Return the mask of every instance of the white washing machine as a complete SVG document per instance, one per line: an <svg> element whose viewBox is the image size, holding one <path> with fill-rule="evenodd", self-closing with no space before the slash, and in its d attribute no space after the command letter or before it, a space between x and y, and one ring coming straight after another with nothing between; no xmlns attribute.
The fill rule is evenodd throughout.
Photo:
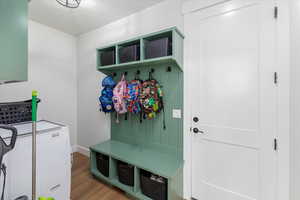
<svg viewBox="0 0 300 200"><path fill-rule="evenodd" d="M47 121L38 121L37 126L37 197L43 196L44 197L52 197L56 200L70 200L71 180L71 149L69 137L69 130L67 126ZM7 167L7 179L5 193L5 199L8 200L14 199L22 195L26 195L31 198L32 184L31 176L32 168L32 123L22 123L13 125L18 131L18 136L15 147L14 149L4 156L4 162ZM6 131L0 128L0 137L8 139L10 135L9 131ZM1 174L0 187L2 192L3 174Z"/></svg>

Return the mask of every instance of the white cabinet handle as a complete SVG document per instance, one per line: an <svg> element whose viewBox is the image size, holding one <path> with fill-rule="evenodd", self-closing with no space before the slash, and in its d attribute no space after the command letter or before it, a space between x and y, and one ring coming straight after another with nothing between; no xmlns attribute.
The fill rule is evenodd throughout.
<svg viewBox="0 0 300 200"><path fill-rule="evenodd" d="M53 139L55 137L59 137L61 135L58 133L53 133L52 135Z"/></svg>
<svg viewBox="0 0 300 200"><path fill-rule="evenodd" d="M53 191L58 189L61 185L59 184L57 185L53 186L55 187L50 188L50 191Z"/></svg>

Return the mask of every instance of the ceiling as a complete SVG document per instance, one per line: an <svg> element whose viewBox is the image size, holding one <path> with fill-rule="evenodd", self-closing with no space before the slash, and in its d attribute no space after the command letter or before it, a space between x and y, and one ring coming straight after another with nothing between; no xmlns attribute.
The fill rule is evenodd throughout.
<svg viewBox="0 0 300 200"><path fill-rule="evenodd" d="M31 0L29 7L29 18L40 23L44 24L70 34L75 35L79 35L83 33L88 32L95 29L105 25L109 23L144 9L164 0L82 0L80 7L76 9L72 9L66 8L57 3L56 0Z"/></svg>

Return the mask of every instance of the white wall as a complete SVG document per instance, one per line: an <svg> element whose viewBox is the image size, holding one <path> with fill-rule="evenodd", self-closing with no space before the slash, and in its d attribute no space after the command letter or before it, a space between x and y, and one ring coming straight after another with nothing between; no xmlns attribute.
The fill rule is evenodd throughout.
<svg viewBox="0 0 300 200"><path fill-rule="evenodd" d="M96 70L96 49L119 41L126 40L141 35L146 34L169 27L176 26L181 30L183 27L183 18L181 14L181 0L166 0L164 2L129 16L105 26L91 32L81 35L78 40L78 145L87 148L92 145L93 145L110 138L110 125L109 116L99 112L99 104L98 99L100 92L100 81L104 75Z"/></svg>
<svg viewBox="0 0 300 200"><path fill-rule="evenodd" d="M291 200L300 200L300 161L299 157L300 151L300 122L299 124L300 116L300 55L300 0L291 0L290 10L291 9L290 15L291 23L290 22L291 28L291 87L291 134L291 194Z"/></svg>
<svg viewBox="0 0 300 200"><path fill-rule="evenodd" d="M76 38L72 36L51 28L29 20L29 82L16 83L4 85L0 85L0 102L26 100L31 99L31 90L38 90L42 102L39 106L39 119L45 119L62 123L70 126L71 144L76 144L77 132L77 102L76 51Z"/></svg>

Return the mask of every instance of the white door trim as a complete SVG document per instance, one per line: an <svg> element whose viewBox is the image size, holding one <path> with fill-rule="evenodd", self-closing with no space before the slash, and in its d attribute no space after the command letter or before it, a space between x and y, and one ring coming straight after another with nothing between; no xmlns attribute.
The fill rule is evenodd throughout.
<svg viewBox="0 0 300 200"><path fill-rule="evenodd" d="M291 195L290 194L290 186L291 188L290 179L290 137L290 72L290 24L289 19L290 15L289 8L289 1L285 0L276 0L279 12L277 23L277 65L278 72L279 76L278 81L278 137L279 144L278 148L278 200L282 200L284 199L289 200Z"/></svg>
<svg viewBox="0 0 300 200"><path fill-rule="evenodd" d="M290 36L289 27L289 2L285 0L276 0L279 11L279 15L277 25L277 36L277 57L281 59L277 59L277 67L279 76L278 91L278 141L279 145L278 154L278 200L284 199L289 200L290 198L290 124L290 47L289 34ZM185 71L184 75L185 79L184 98L185 113L184 128L184 156L185 160L184 175L184 198L189 199L191 198L191 179L192 175L191 156L192 136L190 131L191 123L190 121L191 117L191 109L190 109L192 94L189 90L191 83L189 77L193 72L185 66ZM187 14L200 9L221 3L227 2L228 1L217 0L209 1L214 3L209 5L207 0L202 2L203 3L195 2L198 0L192 0L183 4L183 14Z"/></svg>

